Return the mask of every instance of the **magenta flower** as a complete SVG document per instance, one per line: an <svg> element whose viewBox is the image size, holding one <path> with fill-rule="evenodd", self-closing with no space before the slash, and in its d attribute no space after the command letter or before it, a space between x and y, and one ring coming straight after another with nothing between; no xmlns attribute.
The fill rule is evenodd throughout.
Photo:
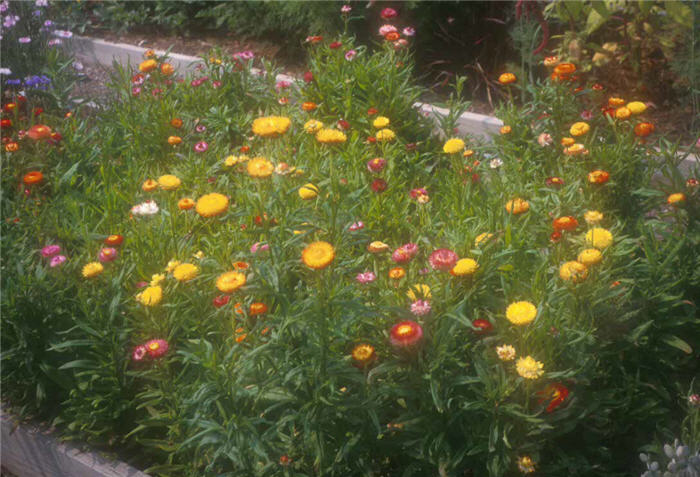
<svg viewBox="0 0 700 477"><path fill-rule="evenodd" d="M145 357L147 353L147 348L143 345L139 345L134 348L134 349L132 353L132 359L135 361L142 361Z"/></svg>
<svg viewBox="0 0 700 477"><path fill-rule="evenodd" d="M134 96L138 96L141 92L141 88L139 87L133 87L132 90L132 95Z"/></svg>
<svg viewBox="0 0 700 477"><path fill-rule="evenodd" d="M360 230L364 228L364 224L362 221L358 221L353 223L349 226L349 230L351 231L355 231Z"/></svg>
<svg viewBox="0 0 700 477"><path fill-rule="evenodd" d="M31 38L29 37L21 37L18 39L19 43L23 44L27 44L31 42Z"/></svg>
<svg viewBox="0 0 700 477"><path fill-rule="evenodd" d="M426 189L422 188L415 188L410 191L410 195L412 199L417 199L421 196L428 196L428 193Z"/></svg>
<svg viewBox="0 0 700 477"><path fill-rule="evenodd" d="M355 57L357 54L356 50L352 49L347 52L346 51L345 58L347 61L352 61Z"/></svg>
<svg viewBox="0 0 700 477"><path fill-rule="evenodd" d="M351 12L352 10L351 6L349 5L343 5L341 8L341 13L342 13L346 14Z"/></svg>
<svg viewBox="0 0 700 477"><path fill-rule="evenodd" d="M197 124L195 127L196 132L199 133L205 132L207 128L206 127L204 124Z"/></svg>
<svg viewBox="0 0 700 477"><path fill-rule="evenodd" d="M396 10L392 8L387 7L382 10L380 14L381 18L385 20L392 19L390 18L395 18L398 14Z"/></svg>
<svg viewBox="0 0 700 477"><path fill-rule="evenodd" d="M370 283L376 280L376 274L371 271L367 271L363 273L359 273L356 277L356 279L359 283L364 284Z"/></svg>
<svg viewBox="0 0 700 477"><path fill-rule="evenodd" d="M53 268L59 266L64 263L67 259L66 256L62 255L57 255L53 257L52 257L49 264Z"/></svg>
<svg viewBox="0 0 700 477"><path fill-rule="evenodd" d="M417 300L411 304L410 308L412 313L417 316L423 316L429 314L431 310L431 306L429 302L424 300Z"/></svg>
<svg viewBox="0 0 700 477"><path fill-rule="evenodd" d="M153 339L146 342L144 346L149 356L154 359L161 357L168 351L169 345L167 341L162 339Z"/></svg>
<svg viewBox="0 0 700 477"><path fill-rule="evenodd" d="M239 52L232 54L233 58L237 60L241 60L245 61L253 59L255 55L252 51L248 50L240 52Z"/></svg>
<svg viewBox="0 0 700 477"><path fill-rule="evenodd" d="M215 90L216 89L222 86L223 83L220 81L214 81L212 82L212 86Z"/></svg>
<svg viewBox="0 0 700 477"><path fill-rule="evenodd" d="M135 287L138 289L146 287L150 284L149 283L145 281L140 281L135 284Z"/></svg>
<svg viewBox="0 0 700 477"><path fill-rule="evenodd" d="M386 165L386 160L382 158L376 158L369 160L367 163L367 168L369 171L374 173L378 173L382 171Z"/></svg>
<svg viewBox="0 0 700 477"><path fill-rule="evenodd" d="M281 80L276 83L276 90L279 91L283 89L289 88L291 86L291 82L286 80Z"/></svg>
<svg viewBox="0 0 700 477"><path fill-rule="evenodd" d="M117 249L109 247L106 247L101 249L99 253L98 258L100 262L110 262L114 261L117 257Z"/></svg>
<svg viewBox="0 0 700 477"><path fill-rule="evenodd" d="M208 145L205 141L201 141L197 143L196 143L194 147L194 150L201 153L207 151L208 149Z"/></svg>
<svg viewBox="0 0 700 477"><path fill-rule="evenodd" d="M581 112L580 117L584 120L591 120L593 117L593 112L589 110L585 110Z"/></svg>
<svg viewBox="0 0 700 477"><path fill-rule="evenodd" d="M262 242L257 242L252 245L250 249L251 253L255 253L262 252L269 250L269 245Z"/></svg>
<svg viewBox="0 0 700 477"><path fill-rule="evenodd" d="M41 249L41 254L44 258L48 258L52 257L57 254L60 253L61 249L59 245L48 245Z"/></svg>
<svg viewBox="0 0 700 477"><path fill-rule="evenodd" d="M403 35L407 37L411 37L415 36L416 32L416 30L412 27L405 27L403 30Z"/></svg>
<svg viewBox="0 0 700 477"><path fill-rule="evenodd" d="M457 254L452 251L448 249L438 249L431 254L429 258L429 262L432 268L437 270L446 271L450 271L455 265L458 259Z"/></svg>

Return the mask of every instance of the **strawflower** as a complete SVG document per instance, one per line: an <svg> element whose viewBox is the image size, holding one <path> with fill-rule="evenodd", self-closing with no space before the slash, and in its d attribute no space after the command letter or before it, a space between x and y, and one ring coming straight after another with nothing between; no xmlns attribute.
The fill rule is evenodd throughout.
<svg viewBox="0 0 700 477"><path fill-rule="evenodd" d="M588 272L587 267L583 264L577 261L568 261L561 266L559 270L559 274L560 278L566 281L572 281L573 283L577 283L583 281L587 276Z"/></svg>
<svg viewBox="0 0 700 477"><path fill-rule="evenodd" d="M513 83L517 80L516 76L512 73L507 72L500 75L498 79L498 82L503 85L507 85Z"/></svg>
<svg viewBox="0 0 700 477"><path fill-rule="evenodd" d="M383 116L378 116L378 117L374 119L373 123L372 123L375 128L379 129L387 127L390 123L390 119Z"/></svg>
<svg viewBox="0 0 700 477"><path fill-rule="evenodd" d="M587 267L597 264L601 262L603 257L601 252L597 249L593 248L582 250L577 257L577 261L586 266Z"/></svg>
<svg viewBox="0 0 700 477"><path fill-rule="evenodd" d="M302 262L308 267L317 270L328 267L333 261L335 257L335 250L330 243L323 241L318 241L310 244L302 251Z"/></svg>
<svg viewBox="0 0 700 477"><path fill-rule="evenodd" d="M92 262L85 265L82 269L82 276L85 278L91 278L96 276L102 273L104 269L103 265L98 262Z"/></svg>
<svg viewBox="0 0 700 477"><path fill-rule="evenodd" d="M274 170L274 166L270 161L263 157L257 157L250 160L247 164L247 171L250 176L256 178L267 178L271 176Z"/></svg>
<svg viewBox="0 0 700 477"><path fill-rule="evenodd" d="M143 290L143 291L136 295L136 300L142 304L146 306L154 306L160 303L163 295L161 286L149 286Z"/></svg>
<svg viewBox="0 0 700 477"><path fill-rule="evenodd" d="M64 263L67 259L67 257L63 255L57 255L53 257L52 257L49 263L50 267L54 268Z"/></svg>
<svg viewBox="0 0 700 477"><path fill-rule="evenodd" d="M464 258L459 260L458 260L454 266L450 271L451 275L460 277L465 276L471 276L475 274L478 269L478 265L476 261L470 258Z"/></svg>
<svg viewBox="0 0 700 477"><path fill-rule="evenodd" d="M174 190L178 188L181 184L181 180L177 176L168 174L169 175L164 175L159 177L157 181L159 186L164 190Z"/></svg>
<svg viewBox="0 0 700 477"><path fill-rule="evenodd" d="M586 242L594 247L599 249L606 248L612 244L613 240L613 236L610 231L604 228L595 227L586 232L585 238Z"/></svg>
<svg viewBox="0 0 700 477"><path fill-rule="evenodd" d="M394 140L396 136L394 132L390 129L380 129L375 135L376 140L380 142L390 142Z"/></svg>
<svg viewBox="0 0 700 477"><path fill-rule="evenodd" d="M507 212L516 215L524 213L528 211L530 206L528 202L520 198L515 198L507 202L505 207Z"/></svg>
<svg viewBox="0 0 700 477"><path fill-rule="evenodd" d="M393 326L390 331L390 341L392 345L398 348L411 348L419 344L423 337L423 331L421 326L417 323L413 321L402 321Z"/></svg>
<svg viewBox="0 0 700 477"><path fill-rule="evenodd" d="M252 126L252 130L254 134L263 137L275 137L285 133L289 128L291 124L291 120L287 117L273 116L268 116L255 119Z"/></svg>
<svg viewBox="0 0 700 477"><path fill-rule="evenodd" d="M515 359L516 355L516 351L514 347L510 345L502 345L496 347L496 352L500 360L505 361L511 361Z"/></svg>
<svg viewBox="0 0 700 477"><path fill-rule="evenodd" d="M370 271L365 271L367 272L359 273L356 277L356 281L362 284L365 284L370 283L376 280L376 276L374 272Z"/></svg>
<svg viewBox="0 0 700 477"><path fill-rule="evenodd" d="M196 205L196 210L199 215L203 217L212 217L223 214L228 209L229 199L224 195L217 193L211 193L203 196L198 199Z"/></svg>
<svg viewBox="0 0 700 477"><path fill-rule="evenodd" d="M42 257L47 258L53 257L54 256L61 252L61 247L58 245L49 245L47 246L46 246L41 249L41 253Z"/></svg>
<svg viewBox="0 0 700 477"><path fill-rule="evenodd" d="M412 302L421 299L431 299L432 297L431 291L429 286L425 284L413 284L406 293L406 295Z"/></svg>
<svg viewBox="0 0 700 477"><path fill-rule="evenodd" d="M153 339L145 343L145 347L150 358L155 359L159 358L166 354L169 348L169 345L167 341L162 339Z"/></svg>
<svg viewBox="0 0 700 477"><path fill-rule="evenodd" d="M517 461L518 467L521 472L527 474L535 472L535 466L533 460L528 456L522 456Z"/></svg>
<svg viewBox="0 0 700 477"><path fill-rule="evenodd" d="M516 363L516 369L519 375L524 378L533 380L539 378L544 374L543 367L543 363L537 361L529 355L524 358L519 358Z"/></svg>
<svg viewBox="0 0 700 477"><path fill-rule="evenodd" d="M432 268L436 270L445 271L450 271L454 267L457 262L458 258L457 254L452 251L448 249L438 249L431 253L429 258L429 262Z"/></svg>
<svg viewBox="0 0 700 477"><path fill-rule="evenodd" d="M547 413L551 413L563 403L569 395L569 391L567 387L560 383L553 383L548 385L545 389L536 394L540 397L539 401L539 405L548 400L549 400L546 410Z"/></svg>
<svg viewBox="0 0 700 477"><path fill-rule="evenodd" d="M320 129L316 134L316 140L321 143L326 144L337 144L346 142L347 136L341 131L333 129Z"/></svg>
<svg viewBox="0 0 700 477"><path fill-rule="evenodd" d="M410 307L411 313L417 316L423 316L429 314L431 310L431 307L429 302L425 300L417 300L412 303Z"/></svg>
<svg viewBox="0 0 700 477"><path fill-rule="evenodd" d="M318 195L319 191L318 187L311 183L308 183L303 186L299 188L298 193L299 197L304 200L310 200L316 198Z"/></svg>
<svg viewBox="0 0 700 477"><path fill-rule="evenodd" d="M448 154L452 154L460 152L465 148L465 142L458 138L452 138L445 143L443 147L443 152Z"/></svg>
<svg viewBox="0 0 700 477"><path fill-rule="evenodd" d="M193 264L187 263L183 263L176 266L173 270L173 275L175 279L181 282L186 282L192 280L198 276L200 271L199 267Z"/></svg>
<svg viewBox="0 0 700 477"><path fill-rule="evenodd" d="M520 326L529 324L537 317L537 309L535 305L527 301L518 301L510 304L506 310L506 318L513 324Z"/></svg>
<svg viewBox="0 0 700 477"><path fill-rule="evenodd" d="M376 357L376 353L374 347L368 344L358 344L352 349L351 356L353 360L353 365L360 368L364 368L370 365L375 361Z"/></svg>
<svg viewBox="0 0 700 477"><path fill-rule="evenodd" d="M101 249L98 255L99 262L111 262L117 259L118 253L116 249L111 247L106 247Z"/></svg>

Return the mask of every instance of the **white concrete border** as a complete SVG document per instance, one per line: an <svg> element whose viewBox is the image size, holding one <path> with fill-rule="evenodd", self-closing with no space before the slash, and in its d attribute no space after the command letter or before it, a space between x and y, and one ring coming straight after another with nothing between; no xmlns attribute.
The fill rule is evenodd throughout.
<svg viewBox="0 0 700 477"><path fill-rule="evenodd" d="M36 427L18 424L13 417L4 411L0 409L1 433L1 457L0 461L3 467L18 477L149 477L148 475L124 463L107 459L94 452L82 452L73 446L59 443L56 438Z"/></svg>

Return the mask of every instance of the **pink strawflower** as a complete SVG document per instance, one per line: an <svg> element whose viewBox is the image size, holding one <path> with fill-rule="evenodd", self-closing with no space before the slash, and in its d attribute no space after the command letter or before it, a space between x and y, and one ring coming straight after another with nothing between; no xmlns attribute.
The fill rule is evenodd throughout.
<svg viewBox="0 0 700 477"><path fill-rule="evenodd" d="M381 172L384 168L386 165L386 160L382 158L374 158L367 162L367 168L370 172L377 173Z"/></svg>
<svg viewBox="0 0 700 477"><path fill-rule="evenodd" d="M110 262L114 261L117 257L117 249L109 247L106 247L101 249L99 253L98 258L100 262Z"/></svg>
<svg viewBox="0 0 700 477"><path fill-rule="evenodd" d="M412 27L405 27L402 32L404 36L408 37L412 37L415 36L416 32L416 30Z"/></svg>
<svg viewBox="0 0 700 477"><path fill-rule="evenodd" d="M143 345L139 345L134 348L134 349L132 353L132 359L135 361L142 361L145 357L147 354L147 348Z"/></svg>
<svg viewBox="0 0 700 477"><path fill-rule="evenodd" d="M356 50L352 49L347 52L346 51L345 58L347 61L352 61L355 57L357 54Z"/></svg>
<svg viewBox="0 0 700 477"><path fill-rule="evenodd" d="M593 112L589 110L585 110L581 112L580 117L584 120L591 120L593 117Z"/></svg>
<svg viewBox="0 0 700 477"><path fill-rule="evenodd" d="M306 83L310 83L314 80L314 76L312 72L310 71L306 71L303 76L303 78Z"/></svg>
<svg viewBox="0 0 700 477"><path fill-rule="evenodd" d="M429 258L429 262L432 268L437 270L446 271L450 271L455 265L458 260L458 257L456 253L448 249L438 249L431 254Z"/></svg>
<svg viewBox="0 0 700 477"><path fill-rule="evenodd" d="M256 253L265 251L269 250L269 245L262 242L257 242L252 245L250 249L251 253Z"/></svg>
<svg viewBox="0 0 700 477"><path fill-rule="evenodd" d="M410 195L412 199L417 199L421 196L428 196L428 193L426 189L422 188L415 188L410 191Z"/></svg>
<svg viewBox="0 0 700 477"><path fill-rule="evenodd" d="M364 284L370 283L376 280L376 274L371 271L367 271L363 273L359 273L356 277L356 279L359 283Z"/></svg>
<svg viewBox="0 0 700 477"><path fill-rule="evenodd" d="M244 51L235 53L232 55L234 59L239 60L247 61L252 59L256 56L255 55L252 51L248 50Z"/></svg>
<svg viewBox="0 0 700 477"><path fill-rule="evenodd" d="M689 396L688 401L691 406L696 407L700 407L700 394L693 394Z"/></svg>
<svg viewBox="0 0 700 477"><path fill-rule="evenodd" d="M352 11L352 7L349 5L343 5L341 8L341 13L342 13L346 14L351 12Z"/></svg>
<svg viewBox="0 0 700 477"><path fill-rule="evenodd" d="M381 18L385 20L392 19L390 18L395 18L398 14L396 10L392 8L388 7L382 10L380 14Z"/></svg>
<svg viewBox="0 0 700 477"><path fill-rule="evenodd" d="M41 254L44 258L48 258L52 257L57 254L60 253L61 249L59 245L48 245L41 249Z"/></svg>
<svg viewBox="0 0 700 477"><path fill-rule="evenodd" d="M364 224L362 221L358 221L353 223L349 226L349 230L351 231L355 231L360 230L364 228Z"/></svg>
<svg viewBox="0 0 700 477"><path fill-rule="evenodd" d="M212 86L215 90L216 89L222 86L222 82L220 81L214 81L212 82Z"/></svg>
<svg viewBox="0 0 700 477"><path fill-rule="evenodd" d="M204 124L198 124L195 126L195 130L198 134L199 133L205 132L207 128L206 127Z"/></svg>
<svg viewBox="0 0 700 477"><path fill-rule="evenodd" d="M410 308L412 313L417 316L423 316L429 314L431 310L431 306L429 302L424 300L417 300L411 304Z"/></svg>
<svg viewBox="0 0 700 477"><path fill-rule="evenodd" d="M379 35L384 36L385 36L389 33L398 31L396 27L392 25L386 24L382 25L379 29Z"/></svg>
<svg viewBox="0 0 700 477"><path fill-rule="evenodd" d="M417 254L418 250L417 244L413 243L409 243L403 245L395 250L392 254L392 260L397 263L404 263L409 261Z"/></svg>
<svg viewBox="0 0 700 477"><path fill-rule="evenodd" d="M59 266L64 263L67 259L66 256L62 255L57 255L53 257L52 257L49 264L53 268Z"/></svg>
<svg viewBox="0 0 700 477"><path fill-rule="evenodd" d="M146 342L144 346L149 356L154 359L161 357L168 351L169 345L167 341L162 339L153 339Z"/></svg>
<svg viewBox="0 0 700 477"><path fill-rule="evenodd" d="M196 143L194 147L194 150L197 152L204 152L208 150L208 146L207 142L203 141L199 141L201 142Z"/></svg>
<svg viewBox="0 0 700 477"><path fill-rule="evenodd" d="M132 95L134 96L138 96L141 92L141 88L139 87L133 87L132 90Z"/></svg>
<svg viewBox="0 0 700 477"><path fill-rule="evenodd" d="M135 284L135 287L138 289L146 287L149 285L149 282L144 281L140 281Z"/></svg>
<svg viewBox="0 0 700 477"><path fill-rule="evenodd" d="M283 89L289 88L291 86L291 82L286 80L281 80L276 83L276 90L279 91Z"/></svg>

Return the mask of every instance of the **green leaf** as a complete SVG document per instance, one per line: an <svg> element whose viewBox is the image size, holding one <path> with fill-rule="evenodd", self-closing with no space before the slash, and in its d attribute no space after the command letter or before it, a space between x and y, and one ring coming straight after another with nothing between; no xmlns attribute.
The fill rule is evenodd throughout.
<svg viewBox="0 0 700 477"><path fill-rule="evenodd" d="M665 343L682 351L687 354L692 354L693 350L691 346L685 341L678 337L674 335L668 335L661 338Z"/></svg>
<svg viewBox="0 0 700 477"><path fill-rule="evenodd" d="M587 19L585 31L588 36L593 33L601 27L608 19L604 17L596 10L594 9L590 11Z"/></svg>

